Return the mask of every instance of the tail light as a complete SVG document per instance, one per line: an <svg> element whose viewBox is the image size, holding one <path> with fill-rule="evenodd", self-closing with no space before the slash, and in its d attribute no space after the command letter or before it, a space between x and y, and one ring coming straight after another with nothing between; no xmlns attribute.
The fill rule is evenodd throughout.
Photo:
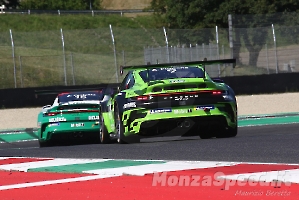
<svg viewBox="0 0 299 200"><path fill-rule="evenodd" d="M217 91L212 91L212 94L215 95L219 95L223 94L223 91L219 91L221 90Z"/></svg>
<svg viewBox="0 0 299 200"><path fill-rule="evenodd" d="M226 94L226 91L220 90L202 90L198 91L192 91L182 92L166 93L162 93L147 95L139 96L132 98L132 100L136 100L141 101L151 100L153 97L164 96L181 95L189 95L200 94L217 95L222 95Z"/></svg>
<svg viewBox="0 0 299 200"><path fill-rule="evenodd" d="M45 113L46 116L54 116L61 113L59 112L48 112L50 113Z"/></svg>
<svg viewBox="0 0 299 200"><path fill-rule="evenodd" d="M54 116L60 114L64 114L77 113L90 112L94 112L98 113L100 111L98 110L89 110L85 109L83 110L77 109L79 110L67 110L58 112L54 112L44 113L44 115L49 116Z"/></svg>
<svg viewBox="0 0 299 200"><path fill-rule="evenodd" d="M85 112L99 112L99 110L88 110Z"/></svg>
<svg viewBox="0 0 299 200"><path fill-rule="evenodd" d="M138 95L137 100L149 100L149 96L139 96Z"/></svg>
<svg viewBox="0 0 299 200"><path fill-rule="evenodd" d="M65 113L76 113L91 112L99 112L99 110L95 110L81 109L73 109L69 110L66 110L62 112Z"/></svg>

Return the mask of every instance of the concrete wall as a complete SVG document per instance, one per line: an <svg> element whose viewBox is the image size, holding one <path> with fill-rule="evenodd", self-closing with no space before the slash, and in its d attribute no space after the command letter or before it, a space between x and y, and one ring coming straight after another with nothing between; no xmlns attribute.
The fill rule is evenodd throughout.
<svg viewBox="0 0 299 200"><path fill-rule="evenodd" d="M236 95L255 94L279 93L292 92L299 91L299 73L286 73L282 74L261 75L253 76L243 76L225 77L221 79L233 88L236 94ZM102 84L100 85L68 86L55 86L51 87L29 88L5 89L0 90L0 108L16 108L33 107L37 107L49 104L52 104L54 99L59 92L66 92L72 90L78 89L85 90L93 90L105 88L108 84ZM117 84L109 84L112 88L117 86Z"/></svg>

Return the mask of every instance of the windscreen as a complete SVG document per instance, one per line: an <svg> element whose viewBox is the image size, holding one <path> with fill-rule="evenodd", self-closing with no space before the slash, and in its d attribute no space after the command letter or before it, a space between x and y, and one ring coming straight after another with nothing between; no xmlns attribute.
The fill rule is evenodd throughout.
<svg viewBox="0 0 299 200"><path fill-rule="evenodd" d="M177 67L163 68L152 68L142 71L139 73L141 77L144 81L145 82L160 80L170 79L185 78L202 78L204 77L204 73L202 69L197 67L179 66L175 66Z"/></svg>
<svg viewBox="0 0 299 200"><path fill-rule="evenodd" d="M95 100L99 101L100 99L100 92L74 92L72 93L64 93L59 95L58 97L58 101L59 103L63 103L73 101L86 101Z"/></svg>

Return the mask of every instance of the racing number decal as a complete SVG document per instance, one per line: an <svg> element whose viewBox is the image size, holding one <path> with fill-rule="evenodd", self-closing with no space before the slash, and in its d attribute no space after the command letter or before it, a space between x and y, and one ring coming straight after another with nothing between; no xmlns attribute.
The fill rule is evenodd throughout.
<svg viewBox="0 0 299 200"><path fill-rule="evenodd" d="M189 99L189 97L187 96L177 96L176 95L175 100L180 101L185 101Z"/></svg>
<svg viewBox="0 0 299 200"><path fill-rule="evenodd" d="M84 127L84 123L73 123L72 122L71 127Z"/></svg>

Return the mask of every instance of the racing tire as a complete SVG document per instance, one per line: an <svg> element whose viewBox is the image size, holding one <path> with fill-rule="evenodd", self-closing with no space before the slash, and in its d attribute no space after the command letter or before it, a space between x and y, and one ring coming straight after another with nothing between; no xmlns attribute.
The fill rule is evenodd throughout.
<svg viewBox="0 0 299 200"><path fill-rule="evenodd" d="M229 128L227 131L227 136L230 137L236 137L238 132L238 127L237 126L233 128Z"/></svg>
<svg viewBox="0 0 299 200"><path fill-rule="evenodd" d="M111 143L110 135L107 130L106 126L104 124L104 120L102 116L100 116L100 124L99 133L99 137L100 143L105 144Z"/></svg>
<svg viewBox="0 0 299 200"><path fill-rule="evenodd" d="M225 138L236 137L238 131L238 127L237 126L233 128L227 128L229 129L225 130L215 137L220 138Z"/></svg>
<svg viewBox="0 0 299 200"><path fill-rule="evenodd" d="M117 143L121 144L138 143L140 142L140 139L136 137L126 137L124 134L124 128L123 123L121 119L121 117L118 111L117 105L116 104L115 121L116 124L115 125L117 133Z"/></svg>
<svg viewBox="0 0 299 200"><path fill-rule="evenodd" d="M115 119L115 123L116 123L115 125L117 133L117 143L121 144L125 144L128 142L125 142L124 129L122 121L119 113L117 109L117 113L116 111L115 116L116 114Z"/></svg>
<svg viewBox="0 0 299 200"><path fill-rule="evenodd" d="M209 139L213 137L211 134L206 133L203 133L199 134L199 137L202 139Z"/></svg>
<svg viewBox="0 0 299 200"><path fill-rule="evenodd" d="M49 146L49 142L38 140L40 148L44 147L48 147Z"/></svg>

